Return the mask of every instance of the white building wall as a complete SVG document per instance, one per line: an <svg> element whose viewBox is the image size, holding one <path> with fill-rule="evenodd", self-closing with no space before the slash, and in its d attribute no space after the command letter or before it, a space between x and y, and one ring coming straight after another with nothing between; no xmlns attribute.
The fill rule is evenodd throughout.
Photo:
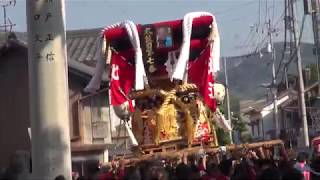
<svg viewBox="0 0 320 180"><path fill-rule="evenodd" d="M273 114L267 114L269 115L265 115L263 118L264 124L264 131L263 129L265 137L266 140L270 140L272 138L270 133L267 133L274 129L275 125L274 126Z"/></svg>

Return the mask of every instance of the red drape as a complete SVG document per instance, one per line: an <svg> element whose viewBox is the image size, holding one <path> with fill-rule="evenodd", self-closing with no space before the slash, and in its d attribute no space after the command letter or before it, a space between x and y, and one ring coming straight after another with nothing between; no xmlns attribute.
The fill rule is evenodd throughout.
<svg viewBox="0 0 320 180"><path fill-rule="evenodd" d="M214 91L213 86L214 82L213 73L211 69L210 68L210 64L211 48L209 45L204 51L198 58L196 61L190 62L189 61L188 68L188 81L193 83L197 85L205 103L212 111L215 111L216 107L216 102L214 98Z"/></svg>
<svg viewBox="0 0 320 180"><path fill-rule="evenodd" d="M127 100L126 96L130 93L131 89L132 89L135 78L135 68L134 66L129 64L126 60L121 57L121 54L113 52L112 56L111 65L111 72L110 76L111 76L110 86L111 104L114 105L119 105L127 101Z"/></svg>

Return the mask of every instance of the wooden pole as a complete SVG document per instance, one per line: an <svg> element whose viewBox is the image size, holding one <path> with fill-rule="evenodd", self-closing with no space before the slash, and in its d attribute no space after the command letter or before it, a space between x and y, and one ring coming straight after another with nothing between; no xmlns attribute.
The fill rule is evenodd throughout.
<svg viewBox="0 0 320 180"><path fill-rule="evenodd" d="M161 152L154 154L140 155L142 156L132 157L128 158L129 163L133 163L146 160L151 160L155 158L155 156L163 158L173 158L184 155L186 156L194 154L198 154L200 147L193 147L195 148L190 148L179 150L172 152L173 151L167 152ZM234 144L226 146L226 151L234 151L239 150L244 148L249 149L269 148L278 145L282 146L284 141L280 140L272 140L270 141L266 141L248 144L246 144L234 145ZM203 147L204 151L208 154L216 154L220 152L220 148L218 147Z"/></svg>

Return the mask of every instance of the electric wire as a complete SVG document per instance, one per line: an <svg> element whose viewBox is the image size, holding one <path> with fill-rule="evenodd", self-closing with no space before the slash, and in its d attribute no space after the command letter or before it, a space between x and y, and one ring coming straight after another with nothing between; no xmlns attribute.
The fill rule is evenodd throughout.
<svg viewBox="0 0 320 180"><path fill-rule="evenodd" d="M302 24L300 28L300 33L298 39L298 47L300 47L301 43L302 36L304 29L305 22L306 16L307 15L304 15L302 20ZM289 61L285 64L284 68L288 68L292 61L297 59L297 48L295 48L294 52L290 57ZM285 75L285 73L284 75L285 71L283 71L282 78L282 80Z"/></svg>
<svg viewBox="0 0 320 180"><path fill-rule="evenodd" d="M253 0L248 2L232 7L228 8L224 10L215 12L214 14L217 15L219 15L231 12L231 11L234 12L234 9L239 9L239 7L245 6L253 4L257 2L256 0Z"/></svg>
<svg viewBox="0 0 320 180"><path fill-rule="evenodd" d="M285 2L285 9L284 24L284 37L283 48L280 61L275 75L276 79L279 73L283 62L285 58L285 54L287 46L287 26L288 22L287 24L288 11L287 0L283 1Z"/></svg>

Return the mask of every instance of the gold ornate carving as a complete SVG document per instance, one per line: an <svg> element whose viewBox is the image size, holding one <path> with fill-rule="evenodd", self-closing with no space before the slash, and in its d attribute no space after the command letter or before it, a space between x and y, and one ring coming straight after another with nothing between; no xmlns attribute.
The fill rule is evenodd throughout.
<svg viewBox="0 0 320 180"><path fill-rule="evenodd" d="M158 107L153 107L150 109L145 110L141 114L139 111L135 113L133 122L138 126L142 126L141 123L138 125L138 121L148 122L149 126L152 131L153 143L157 145L163 141L168 141L176 139L180 137L187 139L188 144L192 144L194 141L197 122L208 126L208 130L211 137L214 141L213 143L216 145L216 137L214 128L211 128L212 124L209 120L210 114L207 109L203 103L200 99L190 101L190 103L185 103L176 95L183 93L190 93L198 91L194 84L185 84L181 85L178 85L174 88L168 91L161 90L157 89L148 89L131 93L130 97L134 99L145 98L151 98L157 96L162 99L162 104ZM139 142L141 142L141 134L141 129L146 129L143 127L139 127L134 128L134 133L138 135ZM179 118L183 119L178 124ZM183 131L179 131L179 129L183 129ZM183 115L180 117L179 113ZM140 132L136 132L138 129Z"/></svg>

